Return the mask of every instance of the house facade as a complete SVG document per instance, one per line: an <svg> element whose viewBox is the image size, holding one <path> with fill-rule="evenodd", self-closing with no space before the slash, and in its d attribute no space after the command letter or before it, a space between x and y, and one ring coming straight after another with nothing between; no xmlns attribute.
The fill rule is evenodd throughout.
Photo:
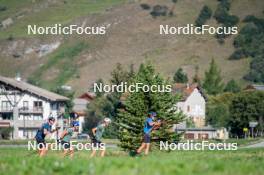
<svg viewBox="0 0 264 175"><path fill-rule="evenodd" d="M87 107L90 102L95 98L95 95L91 93L87 93L89 92L83 94L77 98L76 97L73 101L73 111L76 115L77 113L79 124L80 122L79 132L80 134L83 130L83 128L85 121L85 117L87 117Z"/></svg>
<svg viewBox="0 0 264 175"><path fill-rule="evenodd" d="M174 85L174 92L182 94L181 95L181 99L176 105L177 109L183 112L183 113L186 117L186 121L185 121L174 126L174 130L179 133L184 133L182 137L189 140L198 139L202 140L207 139L224 139L222 140L228 139L229 135L226 129L224 128L214 128L210 126L206 126L205 120L206 114L206 102L207 100L200 86L196 84L179 84L179 83ZM187 121L191 121L193 124L188 126Z"/></svg>
<svg viewBox="0 0 264 175"><path fill-rule="evenodd" d="M176 105L177 109L183 112L187 117L187 119L189 119L193 122L195 127L198 128L204 127L205 125L206 105L206 98L203 92L200 87L196 84L188 85L190 84L180 84L178 83L174 85L174 92L179 93L182 95L181 99Z"/></svg>
<svg viewBox="0 0 264 175"><path fill-rule="evenodd" d="M177 129L177 132L184 132L183 137L183 138L191 140L197 139L200 140L214 139L218 139L225 140L229 138L229 134L227 130L224 128L218 128L218 129L208 126L201 128L186 128L182 129L182 128Z"/></svg>
<svg viewBox="0 0 264 175"><path fill-rule="evenodd" d="M58 127L63 128L63 119L62 115L65 109L65 102L69 100L69 99L65 97L46 90L32 85L23 81L19 78L16 79L8 78L0 76L0 128L9 127L13 129L11 135L11 139L29 139L34 138L37 131L45 121L47 121L48 117L52 116L56 118L58 123Z"/></svg>

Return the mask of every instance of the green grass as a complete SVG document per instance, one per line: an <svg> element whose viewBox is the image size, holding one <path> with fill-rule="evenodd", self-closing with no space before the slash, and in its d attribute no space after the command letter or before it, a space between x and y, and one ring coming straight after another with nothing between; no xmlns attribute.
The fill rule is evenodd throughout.
<svg viewBox="0 0 264 175"><path fill-rule="evenodd" d="M88 151L76 152L74 159L62 158L61 153L59 152L49 152L47 157L43 158L38 158L36 155L28 156L28 151L21 149L2 149L0 151L0 170L1 174L23 174L27 175L34 174L80 174L91 175L95 174L110 175L131 175L135 174L156 175L168 174L187 175L231 175L235 174L244 175L256 175L263 174L264 168L264 149L253 149L233 151L174 151L169 153L161 152L152 153L147 157L138 157L134 158L127 156L127 154L118 150L110 150L105 158L96 158L90 159L89 156L90 152Z"/></svg>
<svg viewBox="0 0 264 175"><path fill-rule="evenodd" d="M237 143L238 146L245 146L257 143L263 141L263 139L259 138L248 138L246 139L229 139L225 142L228 143Z"/></svg>
<svg viewBox="0 0 264 175"><path fill-rule="evenodd" d="M0 21L1 21L8 18L9 17L13 17L17 12L18 14L18 9L22 9L27 7L31 7L33 5L32 0L19 0L21 1L13 0L0 0L0 5L7 8L6 9L5 11L1 11L0 14ZM39 2L44 0L36 0L36 2Z"/></svg>
<svg viewBox="0 0 264 175"><path fill-rule="evenodd" d="M94 13L98 13L103 11L107 8L121 3L127 0L63 0L58 0L58 3L52 4L47 8L39 8L39 12L29 12L25 14L23 18L15 20L14 24L6 29L0 32L0 39L7 39L11 34L14 38L23 37L30 37L27 34L27 26L29 25L48 26L56 24L56 23L61 24L69 24L75 19L81 16L90 14ZM32 3L32 0L25 0L25 2L21 0L19 2L16 0L0 0L0 4L8 8L5 12L0 12L0 21L9 17L13 17L15 13L22 11L26 7L31 7L38 3L40 4L46 1L38 0L34 3ZM34 34L32 37L36 37Z"/></svg>
<svg viewBox="0 0 264 175"><path fill-rule="evenodd" d="M88 48L88 46L86 43L78 41L78 42L67 44L61 47L51 55L49 57L48 61L34 73L33 73L29 79L30 83L36 84L45 88L50 89L56 88L58 86L62 85L67 82L70 78L76 74L77 70L76 60L78 55L84 50ZM56 75L51 75L54 77L50 80L46 82L43 78L44 73L50 73L48 72L52 69L56 70Z"/></svg>

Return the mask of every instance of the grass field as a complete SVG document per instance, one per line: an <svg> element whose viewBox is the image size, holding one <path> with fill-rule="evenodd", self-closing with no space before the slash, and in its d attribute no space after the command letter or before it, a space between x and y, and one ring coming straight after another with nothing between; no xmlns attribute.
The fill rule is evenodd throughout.
<svg viewBox="0 0 264 175"><path fill-rule="evenodd" d="M32 156L26 156L29 152L21 149L0 148L0 171L2 175L7 174L23 174L27 175L32 174L76 174L97 175L101 174L106 175L130 175L134 174L155 175L167 174L188 175L204 175L208 174L213 175L258 175L263 174L264 168L264 149L243 149L235 151L174 151L169 153L163 152L158 152L152 153L147 157L129 157L126 153L116 150L108 151L107 157L103 158L96 158L90 159L89 156L90 152L77 152L73 160L66 158L62 158L60 153L49 152L48 156L41 159L34 155Z"/></svg>

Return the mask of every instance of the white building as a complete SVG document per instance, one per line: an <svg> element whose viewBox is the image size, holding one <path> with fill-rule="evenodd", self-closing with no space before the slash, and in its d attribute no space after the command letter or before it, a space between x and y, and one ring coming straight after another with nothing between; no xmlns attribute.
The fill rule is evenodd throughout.
<svg viewBox="0 0 264 175"><path fill-rule="evenodd" d="M203 92L200 87L196 84L188 85L190 84L182 84L178 83L174 85L174 92L179 93L183 96L182 97L181 100L177 103L176 107L184 113L187 117L188 118L192 120L196 128L197 127L204 127L205 125L206 105L206 98Z"/></svg>
<svg viewBox="0 0 264 175"><path fill-rule="evenodd" d="M0 76L0 127L12 127L13 129L11 136L12 139L17 139L34 138L37 131L41 126L47 119L48 117L52 116L56 118L58 122L58 126L63 130L63 120L61 116L64 112L65 102L70 99L63 96L59 95L38 87L34 86L23 81L19 78L16 79L8 78Z"/></svg>
<svg viewBox="0 0 264 175"><path fill-rule="evenodd" d="M183 96L181 96L181 100L176 104L177 108L183 112L186 116L188 121L192 121L193 125L194 126L186 126L188 125L186 121L183 122L174 126L174 130L177 132L184 132L183 138L188 139L224 139L222 140L228 139L228 133L226 129L224 128L214 128L210 126L205 126L206 108L206 97L203 92L201 88L201 87L196 84L182 84L176 83L178 84L175 84L173 89L175 93L179 93Z"/></svg>

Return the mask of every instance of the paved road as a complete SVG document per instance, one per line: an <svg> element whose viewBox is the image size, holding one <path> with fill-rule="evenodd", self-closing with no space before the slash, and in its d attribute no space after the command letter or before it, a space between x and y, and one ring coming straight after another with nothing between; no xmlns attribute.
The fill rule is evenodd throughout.
<svg viewBox="0 0 264 175"><path fill-rule="evenodd" d="M261 141L261 142L250 145L243 147L244 148L263 148L264 146L264 141Z"/></svg>

